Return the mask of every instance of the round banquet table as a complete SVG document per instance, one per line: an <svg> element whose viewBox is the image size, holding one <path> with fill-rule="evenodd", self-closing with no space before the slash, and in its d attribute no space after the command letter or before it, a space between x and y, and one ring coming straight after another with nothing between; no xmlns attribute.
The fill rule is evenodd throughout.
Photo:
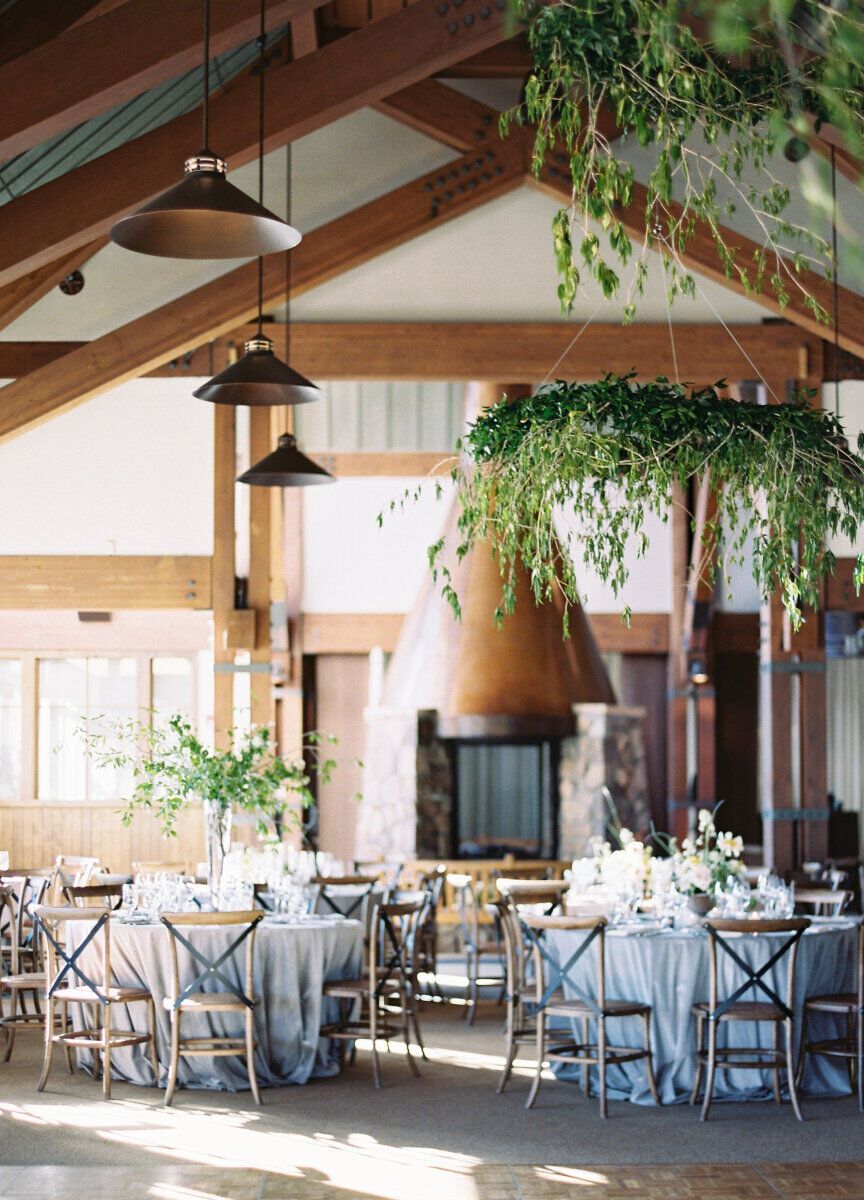
<svg viewBox="0 0 864 1200"><path fill-rule="evenodd" d="M690 1012L694 1003L708 1000L709 970L709 935L699 927L662 931L647 925L606 929L606 996L611 999L637 1000L650 1004L654 1069L662 1104L682 1103L689 1099L695 1075L695 1021ZM858 929L855 919L816 919L799 942L795 982L795 1027L800 1034L804 998L828 992L853 991ZM715 1100L773 1099L770 1073L754 1070L717 1070ZM848 1095L851 1090L846 1067L836 1059L808 1056L802 1087L803 1095L819 1096ZM610 1098L652 1105L643 1062L638 1061L607 1067L607 1085ZM770 1027L746 1022L722 1022L718 1034L718 1045L770 1047L772 1034ZM576 963L564 985L565 995L575 996L575 988L596 999L597 947L595 942ZM734 950L753 968L767 961L788 934L734 937ZM544 946L552 962L563 968L587 934L574 930L548 929ZM615 1018L607 1023L610 1044L641 1046L641 1023L638 1018ZM743 971L718 947L718 988L721 998L744 981ZM808 1019L811 1040L843 1035L840 1018L812 1014ZM781 998L786 998L786 959L764 977ZM579 1069L568 1064L554 1064L557 1077L575 1080ZM767 999L750 991L743 999ZM552 1028L568 1022L550 1021Z"/></svg>
<svg viewBox="0 0 864 1200"><path fill-rule="evenodd" d="M254 991L261 1001L255 1012L256 1072L261 1087L305 1083L310 1078L338 1074L338 1060L329 1039L319 1037L321 1024L338 1018L338 1003L321 996L324 981L359 976L363 964L363 935L360 921L318 917L288 920L267 916L257 927L254 966ZM113 917L110 926L112 975L116 984L148 988L156 1004L160 1085L166 1084L171 1024L161 999L171 992L170 933L160 922L132 924ZM180 1060L178 1081L181 1086L234 1091L249 1088L244 1060L234 1056L197 1056ZM242 1016L232 1012L184 1013L182 1020L183 1037L236 1034L242 1030ZM154 1084L146 1044L114 1050L111 1067L116 1078L145 1085ZM184 926L180 932L212 962L218 958L241 931L235 926ZM112 1006L112 1027L147 1032L146 1004ZM80 965L93 980L101 981L101 935L81 954ZM178 953L181 989L190 983L203 968L180 943ZM245 949L243 945L220 969L243 990ZM73 921L67 926L70 949L78 947L92 926ZM220 982L207 980L199 991L221 990ZM81 1006L71 1005L69 1014L78 1020ZM82 1063L89 1066L89 1052L81 1052Z"/></svg>

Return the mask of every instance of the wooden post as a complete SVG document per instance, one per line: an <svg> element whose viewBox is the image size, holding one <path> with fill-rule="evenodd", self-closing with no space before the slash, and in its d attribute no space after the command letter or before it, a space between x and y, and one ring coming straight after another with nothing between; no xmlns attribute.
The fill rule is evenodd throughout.
<svg viewBox="0 0 864 1200"><path fill-rule="evenodd" d="M760 806L763 818L766 863L777 871L788 871L809 860L824 860L828 850L827 762L824 625L822 611L807 611L803 628L794 634L779 597L775 595L760 611ZM821 403L819 390L822 374L821 355L810 349L801 357L799 385L815 389L814 403ZM787 379L768 380L768 399L770 403L784 402L788 393Z"/></svg>
<svg viewBox="0 0 864 1200"><path fill-rule="evenodd" d="M214 477L212 593L214 633L214 739L217 748L225 748L228 730L233 726L233 673L218 671L218 665L233 663L234 651L229 648L229 633L235 598L235 512L234 493L236 466L236 413L231 405L214 405Z"/></svg>
<svg viewBox="0 0 864 1200"><path fill-rule="evenodd" d="M252 671L250 681L252 723L273 728L275 724L274 698L271 677L271 582L273 513L271 488L250 486L249 512L250 520L250 544L248 594L249 607L254 613L254 640L250 647ZM249 462L255 463L271 452L271 413L268 407L253 407L250 411Z"/></svg>
<svg viewBox="0 0 864 1200"><path fill-rule="evenodd" d="M688 827L687 726L687 691L689 683L684 645L684 628L689 560L689 519L686 491L676 483L673 487L670 521L672 536L672 606L669 620L667 754L667 785L668 797L667 830L679 839L687 835Z"/></svg>

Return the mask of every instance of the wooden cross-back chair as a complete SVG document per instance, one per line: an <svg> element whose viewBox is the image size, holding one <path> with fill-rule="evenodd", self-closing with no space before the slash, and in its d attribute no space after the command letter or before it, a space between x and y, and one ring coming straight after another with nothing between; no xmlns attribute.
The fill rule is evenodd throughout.
<svg viewBox="0 0 864 1200"><path fill-rule="evenodd" d="M797 1093L794 1057L794 979L798 945L801 937L811 923L808 918L770 919L712 919L704 923L709 935L709 1000L693 1005L692 1012L696 1019L696 1073L690 1104L696 1104L702 1084L703 1075L707 1074L700 1118L707 1121L710 1113L716 1070L767 1069L772 1072L776 1104L782 1103L780 1071L786 1069L792 1106L798 1120L803 1120ZM719 1025L734 1022L770 1023L773 1029L773 1048L717 1046ZM739 954L734 937L741 934L760 939L784 934L779 946L769 948L768 958L754 968ZM742 980L728 996L720 997L719 954L732 962ZM772 969L785 961L786 970L785 996L781 996L766 979ZM743 1000L748 992L754 992L761 999ZM781 1050L781 1029L785 1035L785 1047Z"/></svg>
<svg viewBox="0 0 864 1200"><path fill-rule="evenodd" d="M15 914L14 925L18 951L18 971L23 970L27 965L32 972L39 972L43 966L41 958L42 948L36 933L33 915L35 908L46 901L56 889L57 871L55 867L25 868L4 871L0 879L0 884L10 887Z"/></svg>
<svg viewBox="0 0 864 1200"><path fill-rule="evenodd" d="M4 1062L11 1060L17 1030L43 1032L45 1017L40 1004L40 995L45 991L46 979L44 972L21 970L18 924L19 907L16 893L11 885L1 885L0 890L0 923L4 936L3 949L7 967L0 974L0 1002L5 994L9 994L11 1011L7 1014L0 1013L0 1024L7 1040Z"/></svg>
<svg viewBox="0 0 864 1200"><path fill-rule="evenodd" d="M799 1085L802 1079L807 1055L835 1057L846 1061L850 1074L850 1080L857 1092L859 1108L864 1113L864 916L859 923L856 969L855 988L850 992L817 995L805 998L799 1057L796 1076ZM810 1040L810 1019L813 1015L838 1017L845 1025L845 1032L839 1036L816 1040Z"/></svg>
<svg viewBox="0 0 864 1200"><path fill-rule="evenodd" d="M848 906L852 899L853 895L851 891L817 887L813 888L795 887L795 909L801 907L809 909L813 915L826 916L840 916Z"/></svg>
<svg viewBox="0 0 864 1200"><path fill-rule="evenodd" d="M323 914L332 913L361 920L373 892L380 889L379 877L375 875L360 875L330 876L315 875L310 883L316 890L313 905L313 911ZM356 889L355 896L345 892L345 888Z"/></svg>
<svg viewBox="0 0 864 1200"><path fill-rule="evenodd" d="M70 906L79 908L94 907L115 911L119 909L122 903L123 883L98 883L79 886L67 886L63 888L63 894Z"/></svg>
<svg viewBox="0 0 864 1200"><path fill-rule="evenodd" d="M475 881L471 875L451 873L446 878L452 893L459 920L459 931L461 948L465 955L466 975L466 988L464 997L467 1024L473 1024L481 991L485 989L496 989L499 1002L503 999L505 988L504 966L500 931L495 927L490 934L486 925L481 926ZM492 960L503 969L500 973L484 973L483 968L484 961Z"/></svg>
<svg viewBox="0 0 864 1200"><path fill-rule="evenodd" d="M539 1090L544 1062L563 1062L581 1065L583 1091L589 1095L590 1067L597 1066L600 1116L608 1117L606 1066L644 1059L649 1088L656 1105L660 1104L653 1068L650 1037L651 1006L638 1000L611 999L606 996L605 969L605 934L607 922L605 917L575 917L520 914L518 918L525 944L532 956L534 996L529 1009L535 1022L536 1063L534 1080L525 1107L532 1107ZM606 1021L625 1017L640 1017L643 1029L643 1045L635 1047L610 1045L607 1036ZM550 930L579 931L585 934L563 965L547 950L546 937ZM593 996L574 979L572 972L591 946L596 944L597 966ZM565 1018L579 1023L579 1037L556 1030L550 1032L547 1045L547 1020L552 1017ZM590 1022L596 1023L596 1041L589 1041Z"/></svg>
<svg viewBox="0 0 864 1200"><path fill-rule="evenodd" d="M371 1040L374 1083L377 1089L381 1087L378 1039L384 1039L387 1045L400 1031L404 1041L409 1068L415 1076L420 1073L410 1046L412 1026L421 1054L425 1056L417 1013L413 973L415 943L427 902L424 898L412 903L379 904L374 906L363 974L359 978L328 981L323 985L323 995L339 1001L339 1018L322 1026L320 1035L338 1040L344 1060L344 1045L361 1037Z"/></svg>
<svg viewBox="0 0 864 1200"><path fill-rule="evenodd" d="M98 1078L100 1054L104 1097L109 1100L111 1092L112 1051L117 1048L148 1043L155 1086L159 1084L154 1000L147 988L115 984L112 971L109 913L103 909L41 906L34 911L43 943L47 972L46 995L45 1052L42 1071L37 1090L43 1091L49 1075L54 1045L61 1044L67 1052L67 1065L71 1072L70 1048L85 1049L92 1052L94 1078ZM148 1009L148 1033L112 1028L112 1007L144 1003ZM93 1023L80 1029L69 1029L69 1005L78 1005L83 1015L89 1009L93 1017ZM66 927L69 922L86 923L91 927L75 949L70 948ZM89 947L99 948L98 969L84 966L83 959ZM55 1028L59 1005L61 1024L59 1033Z"/></svg>
<svg viewBox="0 0 864 1200"><path fill-rule="evenodd" d="M254 1014L261 1001L254 994L254 952L257 927L265 915L262 911L241 911L230 912L164 914L161 919L169 934L172 976L171 995L163 998L163 1006L170 1015L171 1029L170 1065L164 1105L171 1105L177 1083L180 1056L246 1056L251 1091L256 1105L262 1104L254 1062ZM181 1020L183 1014L207 1014L215 1012L232 1012L243 1016L243 1034L182 1037ZM196 927L231 927L240 930L216 959L211 959L187 936ZM242 948L244 953L243 986L239 985L222 969ZM180 945L188 952L198 973L182 987L178 949ZM204 983L221 983L222 990L202 991Z"/></svg>

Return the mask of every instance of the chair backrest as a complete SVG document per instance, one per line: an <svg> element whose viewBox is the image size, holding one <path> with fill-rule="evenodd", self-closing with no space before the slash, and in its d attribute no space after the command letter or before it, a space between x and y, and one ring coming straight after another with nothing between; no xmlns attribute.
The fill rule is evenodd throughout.
<svg viewBox="0 0 864 1200"><path fill-rule="evenodd" d="M461 937L464 945L467 949L476 950L479 943L479 914L475 880L470 874L450 873L445 877L453 895L454 905L458 914Z"/></svg>
<svg viewBox="0 0 864 1200"><path fill-rule="evenodd" d="M546 1007L556 991L566 987L569 994L581 1000L598 1015L605 1004L605 933L607 922L605 916L576 917L522 914L515 910L527 953L531 955L535 992L534 1007L538 1011ZM597 967L595 996L591 996L571 975L576 965L596 941L597 947ZM553 930L584 932L586 936L579 940L563 963L551 955L546 944L548 932Z"/></svg>
<svg viewBox="0 0 864 1200"><path fill-rule="evenodd" d="M368 952L370 985L375 995L380 997L388 985L398 980L406 987L411 981L415 956L416 938L428 904L428 895L419 900L409 903L380 903L372 906L371 933Z"/></svg>
<svg viewBox="0 0 864 1200"><path fill-rule="evenodd" d="M771 1002L787 1019L791 1019L794 1011L794 978L798 944L802 935L812 922L806 918L770 919L752 919L712 918L704 922L710 938L709 1018L715 1020L749 992L755 992L758 1000ZM736 936L742 934L754 938L763 939L772 935L787 935L776 948L769 946L773 951L763 963L753 968L737 951L741 948ZM719 997L719 962L718 949L733 962L743 980L728 996ZM785 996L780 996L765 978L771 970L786 959L786 979Z"/></svg>
<svg viewBox="0 0 864 1200"><path fill-rule="evenodd" d="M11 885L0 885L0 951L9 953L9 972L16 975L19 971L18 950L17 897Z"/></svg>
<svg viewBox="0 0 864 1200"><path fill-rule="evenodd" d="M509 878L499 878L496 883L499 893L508 898L516 908L526 905L543 907L546 915L550 915L561 906L564 896L570 888L567 881L524 880Z"/></svg>
<svg viewBox="0 0 864 1200"><path fill-rule="evenodd" d="M845 890L834 890L827 888L795 888L795 907L806 906L812 909L813 915L826 915L839 916L845 911L852 899L852 892Z"/></svg>
<svg viewBox="0 0 864 1200"><path fill-rule="evenodd" d="M37 945L35 927L31 924L34 908L52 897L56 874L56 868L50 868L26 868L6 871L0 878L0 882L11 890L15 914L14 923L15 937L19 950L27 950Z"/></svg>
<svg viewBox="0 0 864 1200"><path fill-rule="evenodd" d="M132 863L132 877L142 874L194 875L196 865L186 861L163 862L157 861L136 861Z"/></svg>
<svg viewBox="0 0 864 1200"><path fill-rule="evenodd" d="M257 927L265 915L260 911L242 910L231 912L166 913L160 917L168 932L171 955L172 983L171 999L174 1009L179 1008L185 998L194 992L203 990L203 984L209 980L219 980L223 990L231 992L247 1007L254 1007L254 952ZM235 927L241 931L215 959L211 959L187 936L193 927ZM241 946L245 949L244 984L240 989L222 970L223 965L237 953ZM201 970L186 986L181 989L178 945L183 946Z"/></svg>
<svg viewBox="0 0 864 1200"><path fill-rule="evenodd" d="M70 906L82 908L93 907L109 910L118 910L122 902L123 883L100 883L80 886L67 886L62 890Z"/></svg>
<svg viewBox="0 0 864 1200"><path fill-rule="evenodd" d="M111 984L110 922L106 909L62 907L39 905L33 909L35 925L42 939L47 977L47 994L50 999L65 981L70 987L82 985L92 989L100 1001L105 1001ZM101 970L90 975L83 968L80 961L84 951L101 936ZM69 939L63 927L71 921L90 924L89 931L74 950L69 948Z"/></svg>
<svg viewBox="0 0 864 1200"><path fill-rule="evenodd" d="M316 889L311 911L317 913L338 913L347 917L354 917L363 921L367 926L368 904L373 892L380 889L378 876L358 875L344 876L314 876L310 883ZM353 895L339 890L346 888L356 890Z"/></svg>

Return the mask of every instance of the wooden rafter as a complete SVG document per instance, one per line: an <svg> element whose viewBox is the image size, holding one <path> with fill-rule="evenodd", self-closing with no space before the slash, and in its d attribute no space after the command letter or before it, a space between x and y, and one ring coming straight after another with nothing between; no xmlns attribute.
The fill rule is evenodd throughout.
<svg viewBox="0 0 864 1200"><path fill-rule="evenodd" d="M18 4L6 9L0 16L0 65L14 60L34 50L81 20L99 6L99 0L52 0L50 12L45 4Z"/></svg>
<svg viewBox="0 0 864 1200"><path fill-rule="evenodd" d="M497 9L480 0L465 0L465 18L453 32L438 0L418 0L408 8L275 70L269 94L266 152L279 147L427 76L431 72L502 39L506 20ZM200 147L200 117L195 110L121 146L4 206L0 235L0 286L106 233L113 221L179 179L183 160ZM226 87L211 105L212 127L219 134L216 149L236 167L257 157L257 79L248 73Z"/></svg>
<svg viewBox="0 0 864 1200"><path fill-rule="evenodd" d="M641 379L673 374L674 366L667 324L638 323L624 329L618 324L591 324L568 350L574 326L564 321L544 323L518 322L347 322L292 323L290 357L297 369L314 379L493 381L503 374L515 378L543 379L554 363L556 378L577 379L593 378L598 366L621 373L637 369ZM681 378L697 384L756 377L751 359L764 374L811 380L811 363L819 357L820 346L816 339L785 323L775 323L768 332L763 324L731 325L729 337L717 337L714 325L682 324L676 332L676 359ZM190 353L152 370L152 376L204 378L223 367L255 329L252 325L241 325ZM0 342L0 378L18 378L85 348L85 342ZM285 327L277 323L265 326L279 356L284 356Z"/></svg>
<svg viewBox="0 0 864 1200"><path fill-rule="evenodd" d="M3 388L0 397L0 440L21 432L131 378L135 378L236 327L239 322L251 319L257 308L257 264L251 262L75 350ZM294 252L292 294L302 293L384 252L519 186L522 178L522 162L505 147L458 159L450 166L430 173L309 233ZM279 256L265 261L263 302L269 307L283 301L285 293L284 260Z"/></svg>
<svg viewBox="0 0 864 1200"><path fill-rule="evenodd" d="M202 23L200 0L129 0L122 7L65 32L0 67L0 161L4 161L116 105L121 104L201 63ZM212 8L211 54L219 54L255 37L259 22L259 0L223 0ZM269 0L267 19L270 28L314 7L321 0Z"/></svg>
<svg viewBox="0 0 864 1200"><path fill-rule="evenodd" d="M68 275L78 268L100 248L103 242L99 241L91 244L83 249L68 253L51 262L0 288L0 330L4 329L62 281Z"/></svg>

